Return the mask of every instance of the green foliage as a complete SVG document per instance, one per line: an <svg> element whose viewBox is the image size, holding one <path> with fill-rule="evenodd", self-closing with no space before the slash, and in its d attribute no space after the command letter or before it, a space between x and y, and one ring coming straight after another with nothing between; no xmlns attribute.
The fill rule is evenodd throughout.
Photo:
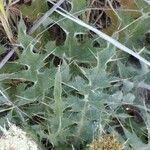
<svg viewBox="0 0 150 150"><path fill-rule="evenodd" d="M18 25L17 42L19 46L17 50L18 58L12 61L7 62L0 71L0 125L3 125L8 120L23 128L38 142L41 147L60 149L85 149L87 144L91 143L93 139L99 137L105 133L118 132L120 142L125 145L125 149L149 148L149 130L150 126L149 107L149 98L142 90L150 90L149 85L150 81L149 68L137 60L133 63L127 56L119 52L119 50L108 42L102 40L95 35L88 37L89 31L66 19L55 13L49 18L47 22L43 22L43 28L52 23L58 21L58 25L66 32L66 39L62 45L57 45L55 41L51 41L47 38L43 43L43 38L48 37L38 32L34 35L28 35L26 32L26 26L22 18ZM130 47L135 48L139 51L144 47L147 51L143 51L144 54L149 50L149 43L143 44L142 40L144 39L145 33L149 32L149 16L144 17L145 14L140 13L143 17L134 23L134 17L121 10L116 11L121 18L121 26L126 28L118 33L115 30L113 35L117 35L118 39ZM82 9L86 9L86 1L80 2L76 0L70 1L73 7L70 13L76 13ZM37 5L39 1L34 1L33 5L29 6L21 5L23 15L27 15L26 13ZM45 0L35 12L41 13L46 6ZM143 5L143 10L146 14L148 9L142 2L137 1L137 8ZM79 43L76 34L84 33L83 39ZM100 43L100 47L93 47L94 40ZM0 54L3 54L3 45L0 48ZM32 19L36 19L35 14ZM131 23L129 27L127 25Z"/></svg>

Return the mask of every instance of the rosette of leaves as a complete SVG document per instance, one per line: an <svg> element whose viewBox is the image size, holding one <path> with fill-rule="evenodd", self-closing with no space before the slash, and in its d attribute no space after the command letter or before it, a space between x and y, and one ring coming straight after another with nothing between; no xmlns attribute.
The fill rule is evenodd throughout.
<svg viewBox="0 0 150 150"><path fill-rule="evenodd" d="M42 145L46 145L46 148L54 147L58 149L63 147L65 149L73 147L82 149L87 143L92 141L92 138L104 130L108 131L113 128L110 124L112 116L120 119L119 121L123 122L123 125L127 124L127 129L131 131L130 123L125 120L130 117L122 111L117 111L122 105L122 100L128 100L133 102L135 100L135 96L131 92L139 80L143 80L148 83L149 83L148 69L144 68L133 69L133 67L128 67L121 62L117 60L117 71L111 72L111 62L113 57L116 58L116 49L111 45L107 44L104 49L100 49L100 52L96 52L91 55L95 60L95 65L88 68L77 66L82 75L72 76L73 69L70 60L74 55L69 55L69 51L61 50L61 46L57 49L54 43L50 42L43 48L36 47L40 39L36 39L26 34L26 29L24 23L20 22L18 34L18 42L22 49L18 49L18 59L12 62L8 62L0 71L1 91L0 100L1 104L0 113L1 116L0 121L3 125L7 118L19 125L24 127L26 131L37 138ZM63 57L63 61L57 69L52 62L48 62L47 58L51 55L51 52ZM131 78L132 83L123 83L124 90L120 89L122 85L122 80ZM65 45L68 50L72 51L74 47L69 45ZM76 55L80 57L80 54L75 51ZM66 53L67 57L63 54ZM139 137L138 140L142 141ZM114 76L120 76L117 78Z"/></svg>
<svg viewBox="0 0 150 150"><path fill-rule="evenodd" d="M51 54L51 50L45 48L44 53L36 49L34 45L38 42L30 36L26 34L26 29L24 24L21 20L19 27L18 36L18 41L22 49L19 51L17 60L7 63L1 70L0 78L1 82L1 123L4 123L8 119L13 122L22 126L33 136L42 141L47 141L52 145L58 147L63 144L64 148L73 145L76 147L80 147L84 145L83 143L91 140L92 138L94 129L98 129L101 124L104 128L107 123L109 116L106 112L110 112L111 110L104 108L107 101L111 96L103 93L103 89L109 87L114 79L110 77L106 71L106 66L107 64L115 54L115 48L109 45L102 52L97 54L95 58L97 61L97 65L90 69L80 68L85 79L79 76L71 79L71 76L69 66L65 60L64 60L62 64L58 69L51 63L47 66L46 58Z"/></svg>

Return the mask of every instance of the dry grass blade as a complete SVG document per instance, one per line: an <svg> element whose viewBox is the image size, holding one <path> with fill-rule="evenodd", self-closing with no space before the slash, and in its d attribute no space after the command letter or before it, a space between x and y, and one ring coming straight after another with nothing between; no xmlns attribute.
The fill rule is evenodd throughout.
<svg viewBox="0 0 150 150"><path fill-rule="evenodd" d="M13 39L13 35L11 29L11 28L8 21L7 14L4 7L3 1L0 1L0 20L5 31L10 41L10 42L14 42L12 41Z"/></svg>
<svg viewBox="0 0 150 150"><path fill-rule="evenodd" d="M13 35L11 29L11 28L8 21L7 14L4 7L3 1L0 1L0 20L3 27L10 42L13 43ZM14 50L13 50L9 52L0 63L0 70L4 65L9 59L13 54L14 52Z"/></svg>
<svg viewBox="0 0 150 150"><path fill-rule="evenodd" d="M66 0L61 0L59 1L55 4L54 5L51 9L46 12L41 18L34 22L33 26L32 27L28 32L30 34L31 34L45 21L58 7Z"/></svg>
<svg viewBox="0 0 150 150"><path fill-rule="evenodd" d="M141 56L130 49L116 40L106 34L91 26L87 24L81 20L77 18L63 9L61 8L60 9L64 11L62 12L58 10L55 10L56 12L65 17L71 20L84 27L92 31L98 35L98 36L114 45L115 46L125 52L133 56L142 62L149 66L150 66L150 62L145 59L146 58L141 57ZM63 13L64 12L66 13Z"/></svg>
<svg viewBox="0 0 150 150"><path fill-rule="evenodd" d="M15 51L16 50L11 50L3 59L0 63L0 69L3 67L13 54Z"/></svg>

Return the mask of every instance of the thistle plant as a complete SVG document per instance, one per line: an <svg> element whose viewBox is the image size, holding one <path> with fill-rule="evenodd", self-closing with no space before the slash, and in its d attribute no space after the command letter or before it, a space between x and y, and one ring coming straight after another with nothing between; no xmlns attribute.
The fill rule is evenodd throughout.
<svg viewBox="0 0 150 150"><path fill-rule="evenodd" d="M41 149L86 149L90 143L90 149L102 149L102 145L106 149L125 149L149 148L149 85L150 83L148 62L149 60L149 42L148 38L149 28L149 15L147 3L141 0L132 3L137 10L123 10L130 4L119 3L119 8L114 8L114 1L107 3L98 3L84 0L80 2L76 0L63 1L59 8L53 7L57 1L41 1L30 1L31 5L17 4L22 14L17 25L16 44L11 46L15 48L17 57L8 61L1 54L2 60L6 61L1 65L0 76L0 125L6 124L7 119L17 126L10 127L10 131L19 131L19 134L23 134L25 140L26 133L35 139ZM30 19L34 23L30 26L33 32L29 34L29 30L23 16L29 17L34 8L37 8L34 14ZM109 23L117 24L118 26L110 32L111 24L104 24L109 17ZM0 55L4 50L4 46L0 45ZM119 49L129 50L127 55ZM94 16L89 13L94 11L99 16ZM46 16L47 12L54 12L50 16ZM9 135L9 131L3 129L3 132ZM102 23L100 30L95 28ZM99 5L104 9L96 10ZM109 133L105 137L100 133ZM114 137L113 132L118 132ZM46 17L43 21L38 21ZM136 48L136 51L130 52ZM112 19L114 14L115 20ZM109 10L112 12L110 16ZM103 18L99 18L102 14ZM11 146L9 144L4 146ZM148 60L145 61L144 57ZM53 11L50 11L51 7Z"/></svg>

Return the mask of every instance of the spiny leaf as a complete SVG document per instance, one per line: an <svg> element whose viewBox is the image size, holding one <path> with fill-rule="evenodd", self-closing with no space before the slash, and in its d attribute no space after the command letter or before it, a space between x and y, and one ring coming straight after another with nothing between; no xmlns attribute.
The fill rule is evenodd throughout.
<svg viewBox="0 0 150 150"><path fill-rule="evenodd" d="M98 61L97 64L97 68L100 70L105 69L107 64L115 54L115 50L117 49L113 46L114 45L108 44L108 46L100 52L98 53L97 60Z"/></svg>
<svg viewBox="0 0 150 150"><path fill-rule="evenodd" d="M5 17L6 15L4 5L3 1L1 0L0 3L0 11Z"/></svg>
<svg viewBox="0 0 150 150"><path fill-rule="evenodd" d="M35 39L34 39L26 33L26 26L22 18L21 19L18 25L18 39L17 39L20 45L24 47L22 48L26 48L32 44L35 44Z"/></svg>

